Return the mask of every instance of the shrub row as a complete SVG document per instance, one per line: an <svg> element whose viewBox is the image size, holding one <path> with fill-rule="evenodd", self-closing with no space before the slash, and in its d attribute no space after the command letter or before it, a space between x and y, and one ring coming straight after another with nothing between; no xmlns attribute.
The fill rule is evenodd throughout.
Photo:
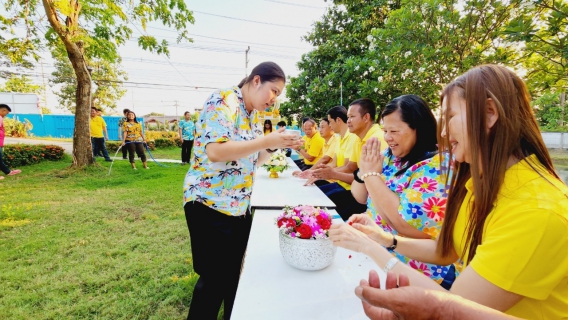
<svg viewBox="0 0 568 320"><path fill-rule="evenodd" d="M14 144L5 146L3 150L3 161L10 167L16 167L38 163L45 160L55 161L63 159L64 155L64 150L62 147L54 145L36 145Z"/></svg>
<svg viewBox="0 0 568 320"><path fill-rule="evenodd" d="M164 138L178 138L179 140L179 135L177 131L151 131L147 130L145 133L145 137L148 141L153 140Z"/></svg>
<svg viewBox="0 0 568 320"><path fill-rule="evenodd" d="M120 146L122 145L122 141L106 141L106 146L107 150L109 153L113 152L113 153L117 151ZM156 148L154 141L148 141L148 146L150 149L151 150L155 150Z"/></svg>

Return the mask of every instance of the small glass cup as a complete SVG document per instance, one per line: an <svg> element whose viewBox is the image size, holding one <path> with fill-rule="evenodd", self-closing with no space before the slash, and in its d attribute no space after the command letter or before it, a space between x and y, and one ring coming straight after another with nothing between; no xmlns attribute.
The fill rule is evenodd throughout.
<svg viewBox="0 0 568 320"><path fill-rule="evenodd" d="M287 134L292 134L296 136L296 139L300 139L301 137L301 131L299 130L287 129L283 132Z"/></svg>

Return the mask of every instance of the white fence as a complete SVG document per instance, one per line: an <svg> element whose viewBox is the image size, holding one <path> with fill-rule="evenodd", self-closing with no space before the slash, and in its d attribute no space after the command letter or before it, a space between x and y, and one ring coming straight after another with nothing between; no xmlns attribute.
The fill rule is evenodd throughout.
<svg viewBox="0 0 568 320"><path fill-rule="evenodd" d="M560 132L541 132L545 144L547 148L556 149L561 149L568 150L568 133Z"/></svg>

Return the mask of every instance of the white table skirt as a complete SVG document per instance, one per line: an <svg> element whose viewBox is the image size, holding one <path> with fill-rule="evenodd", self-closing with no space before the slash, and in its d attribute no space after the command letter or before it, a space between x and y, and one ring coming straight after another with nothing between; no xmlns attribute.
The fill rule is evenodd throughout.
<svg viewBox="0 0 568 320"><path fill-rule="evenodd" d="M354 291L360 280L368 278L368 272L373 269L378 271L384 288L384 279L382 270L367 256L340 248L337 249L334 262L325 269L317 271L304 271L296 269L286 263L280 253L278 230L273 220L280 214L281 210L256 210L254 217L243 269L240 280L231 319L235 320L272 319L366 319L360 300L355 296ZM344 223L340 220L333 223Z"/></svg>

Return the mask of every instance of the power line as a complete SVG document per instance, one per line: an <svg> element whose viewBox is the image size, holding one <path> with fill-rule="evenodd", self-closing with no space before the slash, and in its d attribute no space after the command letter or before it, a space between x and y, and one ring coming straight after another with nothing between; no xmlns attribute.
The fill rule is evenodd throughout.
<svg viewBox="0 0 568 320"><path fill-rule="evenodd" d="M266 0L264 1L271 2L288 5L301 7L317 9L326 9L327 7L312 6L299 4L287 2L282 1L270 0Z"/></svg>
<svg viewBox="0 0 568 320"><path fill-rule="evenodd" d="M247 22L260 24L267 25L275 26L292 28L301 29L309 29L309 27L304 27L288 25L278 24L259 21L249 20L245 19L226 16L209 13L205 12L197 11L193 10L193 12L202 14L207 15L219 17L227 19L229 19Z"/></svg>

